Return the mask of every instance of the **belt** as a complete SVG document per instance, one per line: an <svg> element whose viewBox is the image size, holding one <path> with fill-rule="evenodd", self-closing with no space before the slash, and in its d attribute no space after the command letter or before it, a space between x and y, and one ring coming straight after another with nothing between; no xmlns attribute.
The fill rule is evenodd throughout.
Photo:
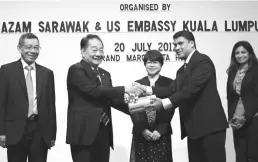
<svg viewBox="0 0 258 162"><path fill-rule="evenodd" d="M105 126L109 123L110 119L108 115L104 112L103 112L100 117L100 122L104 124Z"/></svg>
<svg viewBox="0 0 258 162"><path fill-rule="evenodd" d="M29 121L37 121L38 119L38 114L34 114L30 115L27 119Z"/></svg>

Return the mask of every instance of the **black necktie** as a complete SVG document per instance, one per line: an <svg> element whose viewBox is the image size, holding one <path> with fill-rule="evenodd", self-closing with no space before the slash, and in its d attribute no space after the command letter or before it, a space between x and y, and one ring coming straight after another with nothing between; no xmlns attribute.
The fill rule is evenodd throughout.
<svg viewBox="0 0 258 162"><path fill-rule="evenodd" d="M188 63L184 63L184 70L186 70L187 64Z"/></svg>

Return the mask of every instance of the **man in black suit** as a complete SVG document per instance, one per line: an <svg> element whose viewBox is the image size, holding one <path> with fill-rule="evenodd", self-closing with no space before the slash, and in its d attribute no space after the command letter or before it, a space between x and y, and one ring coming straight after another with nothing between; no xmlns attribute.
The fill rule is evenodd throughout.
<svg viewBox="0 0 258 162"><path fill-rule="evenodd" d="M110 106L129 114L127 105L124 102L124 96L125 92L132 93L142 93L141 90L136 87L131 86L127 87L119 86L121 87L112 87L112 83L110 73L97 66L102 62L104 55L104 46L102 41L99 36L90 34L86 35L88 36L83 37L80 44L81 48L82 60L79 62L71 66L68 71L67 82L68 94L69 102L68 109L67 132L66 143L70 144L72 156L74 162L109 162L110 148L111 146L113 149L113 138L111 114Z"/></svg>
<svg viewBox="0 0 258 162"><path fill-rule="evenodd" d="M163 99L153 99L156 101L150 106L154 106L157 109L168 109L179 106L181 126L181 135L182 139L187 136L189 160L191 162L226 162L225 146L226 128L228 128L227 120L220 99L217 88L215 67L211 60L207 55L199 53L196 49L195 39L192 33L188 31L179 31L173 36L175 48L174 49L179 59L185 60L185 64L178 70L174 84L169 87L175 91L169 98ZM155 90L161 91L161 89L157 89Z"/></svg>
<svg viewBox="0 0 258 162"><path fill-rule="evenodd" d="M52 71L36 63L35 62L39 54L40 49L39 40L37 36L31 33L25 33L19 38L18 50L21 54L21 58L17 61L7 64L1 66L0 73L0 134L1 146L7 148L7 156L9 162L26 162L28 157L29 162L46 162L48 149L54 146L56 137L56 121L54 75Z"/></svg>

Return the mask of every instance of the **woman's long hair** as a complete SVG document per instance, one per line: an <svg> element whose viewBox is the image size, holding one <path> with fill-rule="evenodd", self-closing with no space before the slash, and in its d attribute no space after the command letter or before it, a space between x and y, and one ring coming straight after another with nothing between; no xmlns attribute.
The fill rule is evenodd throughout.
<svg viewBox="0 0 258 162"><path fill-rule="evenodd" d="M249 55L248 65L249 67L248 66L249 70L251 68L253 64L258 65L258 61L253 49L253 48L249 42L247 41L240 41L236 43L233 47L231 55L231 59L230 64L227 70L227 74L228 73L234 68L237 68L238 69L240 65L237 61L235 57L235 52L237 48L242 46L244 48L248 51Z"/></svg>

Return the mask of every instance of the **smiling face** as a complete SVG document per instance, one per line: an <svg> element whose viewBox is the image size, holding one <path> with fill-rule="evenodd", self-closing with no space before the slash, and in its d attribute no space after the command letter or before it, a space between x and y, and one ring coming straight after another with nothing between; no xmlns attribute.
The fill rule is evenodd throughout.
<svg viewBox="0 0 258 162"><path fill-rule="evenodd" d="M40 48L38 39L35 38L31 39L25 38L22 44L20 45L18 45L18 50L21 54L22 59L28 64L30 65L31 64L37 59L39 54L39 50Z"/></svg>
<svg viewBox="0 0 258 162"><path fill-rule="evenodd" d="M235 53L235 58L237 62L241 65L242 65L248 62L249 58L250 58L250 54L249 53L243 46L238 46L240 47L236 48Z"/></svg>
<svg viewBox="0 0 258 162"><path fill-rule="evenodd" d="M101 41L95 38L88 40L88 43L85 48L81 50L83 58L87 63L94 67L97 67L102 61L104 56L103 45Z"/></svg>
<svg viewBox="0 0 258 162"><path fill-rule="evenodd" d="M182 36L179 37L175 39L174 40L173 45L174 43L174 50L176 53L177 57L181 59L186 60L186 59L191 52L195 49L194 45L194 41L190 41L188 40Z"/></svg>
<svg viewBox="0 0 258 162"><path fill-rule="evenodd" d="M146 63L145 68L146 66L146 70L149 76L153 77L159 74L161 70L162 66L160 62L156 61L152 61L148 60Z"/></svg>

